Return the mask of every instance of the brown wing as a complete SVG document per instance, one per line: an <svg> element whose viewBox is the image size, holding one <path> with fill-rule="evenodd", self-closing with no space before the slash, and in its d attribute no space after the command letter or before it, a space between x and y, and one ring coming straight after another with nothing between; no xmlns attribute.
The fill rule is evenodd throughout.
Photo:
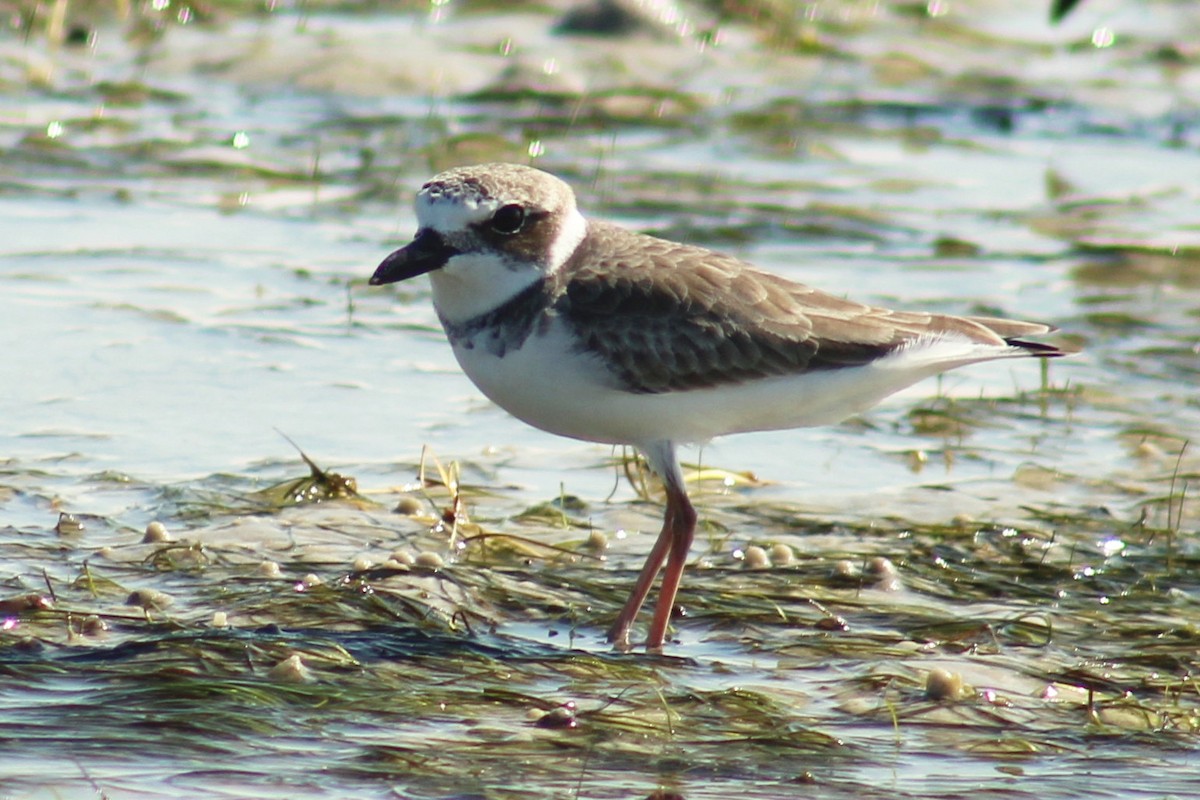
<svg viewBox="0 0 1200 800"><path fill-rule="evenodd" d="M612 225L592 222L587 239L559 276L558 314L574 327L585 348L609 364L627 390L650 393L710 387L757 378L840 368L868 363L921 335L951 331L982 344L1028 346L1032 354L1050 355L1051 346L1020 342L1015 337L1046 332L1050 328L1037 323L891 311L842 299L762 271L731 257L634 233Z"/></svg>

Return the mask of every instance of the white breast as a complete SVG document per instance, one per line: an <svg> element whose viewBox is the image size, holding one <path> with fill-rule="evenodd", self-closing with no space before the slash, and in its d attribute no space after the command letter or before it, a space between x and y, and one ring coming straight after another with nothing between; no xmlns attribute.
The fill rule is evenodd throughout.
<svg viewBox="0 0 1200 800"><path fill-rule="evenodd" d="M549 329L529 337L521 347L498 357L481 348L456 347L454 352L464 371L486 396L513 415L535 427L563 436L604 443L641 445L665 439L679 443L698 443L728 433L795 428L835 423L871 407L889 395L924 378L963 364L1021 354L1016 349L980 346L972 343L936 341L908 348L865 367L820 371L757 380L714 388L652 394L623 392L598 358L572 349L570 333L556 320Z"/></svg>

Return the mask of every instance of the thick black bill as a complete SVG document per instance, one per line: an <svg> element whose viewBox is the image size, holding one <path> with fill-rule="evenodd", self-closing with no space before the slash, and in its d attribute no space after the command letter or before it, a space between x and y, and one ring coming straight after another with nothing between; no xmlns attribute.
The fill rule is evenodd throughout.
<svg viewBox="0 0 1200 800"><path fill-rule="evenodd" d="M429 229L420 230L412 242L389 255L382 261L369 281L369 285L381 285L406 280L442 267L458 252L446 243L438 233Z"/></svg>

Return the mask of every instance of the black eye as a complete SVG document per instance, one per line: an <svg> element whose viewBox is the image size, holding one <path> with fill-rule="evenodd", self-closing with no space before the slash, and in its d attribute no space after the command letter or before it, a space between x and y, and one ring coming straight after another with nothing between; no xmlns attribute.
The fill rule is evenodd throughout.
<svg viewBox="0 0 1200 800"><path fill-rule="evenodd" d="M510 204L497 209L490 222L492 229L498 233L508 235L514 234L522 228L526 218L525 211L519 204Z"/></svg>

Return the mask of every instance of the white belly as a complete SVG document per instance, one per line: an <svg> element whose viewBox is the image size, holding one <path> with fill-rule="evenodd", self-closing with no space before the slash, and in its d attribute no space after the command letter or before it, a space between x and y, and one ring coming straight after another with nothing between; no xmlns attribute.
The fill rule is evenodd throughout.
<svg viewBox="0 0 1200 800"><path fill-rule="evenodd" d="M727 433L795 428L835 423L871 407L885 397L925 377L966 363L1017 354L1009 349L942 341L904 351L865 367L820 371L758 380L714 388L641 395L620 390L598 358L570 350L570 337L557 321L545 335L529 337L522 346L498 357L481 348L455 347L454 353L465 372L487 397L513 415L535 427L563 436L605 443L643 445L664 439L678 443L699 443Z"/></svg>

